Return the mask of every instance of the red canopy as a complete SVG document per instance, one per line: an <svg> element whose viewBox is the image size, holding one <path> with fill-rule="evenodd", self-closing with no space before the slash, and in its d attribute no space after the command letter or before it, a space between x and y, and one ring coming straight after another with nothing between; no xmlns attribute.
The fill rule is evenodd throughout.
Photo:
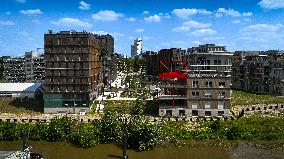
<svg viewBox="0 0 284 159"><path fill-rule="evenodd" d="M185 73L171 72L167 73L159 74L159 78L171 78L169 79L174 78L187 78L187 74Z"/></svg>

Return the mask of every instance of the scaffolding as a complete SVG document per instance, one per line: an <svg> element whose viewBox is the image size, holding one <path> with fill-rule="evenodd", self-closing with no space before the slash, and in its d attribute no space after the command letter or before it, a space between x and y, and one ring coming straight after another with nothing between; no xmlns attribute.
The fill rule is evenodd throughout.
<svg viewBox="0 0 284 159"><path fill-rule="evenodd" d="M172 116L172 113L173 109L179 109L179 116L184 116L187 103L187 88L186 83L187 81L188 63L187 61L171 60L161 60L160 62L159 75L160 86L162 91L160 96L158 96L159 109L163 109L166 110L166 115L171 116Z"/></svg>

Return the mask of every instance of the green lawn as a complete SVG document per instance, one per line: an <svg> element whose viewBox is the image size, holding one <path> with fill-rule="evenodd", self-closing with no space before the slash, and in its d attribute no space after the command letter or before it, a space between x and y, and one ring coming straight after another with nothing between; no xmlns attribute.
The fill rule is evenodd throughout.
<svg viewBox="0 0 284 159"><path fill-rule="evenodd" d="M27 99L23 99L21 103L21 101L20 99L6 98L0 98L0 113L6 113L23 114L41 114L39 113L43 112L43 102L40 100Z"/></svg>
<svg viewBox="0 0 284 159"><path fill-rule="evenodd" d="M232 107L241 106L253 105L260 104L269 104L284 103L284 97L280 97L269 95L261 95L250 93L239 91L233 90L232 95L232 99L231 101Z"/></svg>

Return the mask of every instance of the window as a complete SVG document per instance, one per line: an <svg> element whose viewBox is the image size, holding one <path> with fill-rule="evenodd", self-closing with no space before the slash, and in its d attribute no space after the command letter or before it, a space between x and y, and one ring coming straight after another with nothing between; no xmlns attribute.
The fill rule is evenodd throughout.
<svg viewBox="0 0 284 159"><path fill-rule="evenodd" d="M220 110L224 109L224 102L220 101L222 102L218 102L218 109Z"/></svg>
<svg viewBox="0 0 284 159"><path fill-rule="evenodd" d="M206 103L205 104L205 109L210 109L211 108L211 104L212 103L208 102Z"/></svg>
<svg viewBox="0 0 284 159"><path fill-rule="evenodd" d="M199 85L198 81L192 81L192 87L194 88L198 88L199 86Z"/></svg>
<svg viewBox="0 0 284 159"><path fill-rule="evenodd" d="M183 117L184 115L185 117L185 110L179 110L179 116Z"/></svg>
<svg viewBox="0 0 284 159"><path fill-rule="evenodd" d="M196 110L192 110L192 116L198 116L198 111Z"/></svg>
<svg viewBox="0 0 284 159"><path fill-rule="evenodd" d="M166 116L172 116L172 110L166 110Z"/></svg>
<svg viewBox="0 0 284 159"><path fill-rule="evenodd" d="M219 88L224 88L225 86L225 82L219 82Z"/></svg>
<svg viewBox="0 0 284 159"><path fill-rule="evenodd" d="M212 82L210 81L206 81L205 87L208 88L212 88Z"/></svg>
<svg viewBox="0 0 284 159"><path fill-rule="evenodd" d="M224 111L218 111L218 116L224 116Z"/></svg>
<svg viewBox="0 0 284 159"><path fill-rule="evenodd" d="M219 92L218 94L218 98L221 99L225 98L225 92Z"/></svg>
<svg viewBox="0 0 284 159"><path fill-rule="evenodd" d="M192 92L192 98L199 98L199 92Z"/></svg>
<svg viewBox="0 0 284 159"><path fill-rule="evenodd" d="M205 116L211 116L211 111L205 111Z"/></svg>
<svg viewBox="0 0 284 159"><path fill-rule="evenodd" d="M211 92L205 92L205 98L212 98L212 96Z"/></svg>
<svg viewBox="0 0 284 159"><path fill-rule="evenodd" d="M192 102L192 109L197 109L198 105L197 102Z"/></svg>

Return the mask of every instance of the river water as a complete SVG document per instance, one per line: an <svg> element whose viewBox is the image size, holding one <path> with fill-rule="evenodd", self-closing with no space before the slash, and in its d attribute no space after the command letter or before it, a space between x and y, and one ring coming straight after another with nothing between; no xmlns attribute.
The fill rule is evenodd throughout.
<svg viewBox="0 0 284 159"><path fill-rule="evenodd" d="M256 141L252 142L246 141L237 141L233 142L225 141L189 141L185 144L180 144L176 145L172 144L168 144L159 148L150 151L138 152L130 150L127 151L129 159L284 159L284 141ZM85 149L77 147L69 143L63 142L30 141L29 140L29 145L33 147L33 151L42 154L45 158L50 159L117 159L121 158L122 152L121 148L117 145L113 144L102 144L98 145L93 148ZM21 141L0 141L0 151L13 151L21 149Z"/></svg>

